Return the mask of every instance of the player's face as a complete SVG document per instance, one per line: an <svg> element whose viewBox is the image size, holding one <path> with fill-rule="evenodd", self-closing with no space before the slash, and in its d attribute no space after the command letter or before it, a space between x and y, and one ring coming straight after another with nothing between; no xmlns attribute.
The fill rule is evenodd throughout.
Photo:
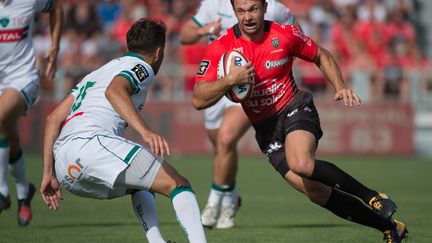
<svg viewBox="0 0 432 243"><path fill-rule="evenodd" d="M237 18L239 26L243 34L250 35L254 35L259 33L263 29L264 21L264 15L266 11L267 4L263 5L260 0L234 0L234 11Z"/></svg>

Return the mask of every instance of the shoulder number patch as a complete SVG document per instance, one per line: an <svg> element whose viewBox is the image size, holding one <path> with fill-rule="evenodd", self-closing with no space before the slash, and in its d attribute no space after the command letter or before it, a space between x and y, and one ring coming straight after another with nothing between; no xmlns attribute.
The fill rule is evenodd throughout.
<svg viewBox="0 0 432 243"><path fill-rule="evenodd" d="M136 75L141 83L143 81L150 76L148 72L144 66L140 64L138 64L132 68L132 70Z"/></svg>
<svg viewBox="0 0 432 243"><path fill-rule="evenodd" d="M206 60L202 60L200 64L199 69L197 73L197 75L202 76L204 75L208 68L210 64L210 61Z"/></svg>

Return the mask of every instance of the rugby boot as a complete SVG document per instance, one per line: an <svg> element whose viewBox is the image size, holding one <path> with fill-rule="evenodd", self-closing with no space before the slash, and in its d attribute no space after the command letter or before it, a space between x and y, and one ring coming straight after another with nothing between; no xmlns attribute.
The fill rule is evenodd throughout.
<svg viewBox="0 0 432 243"><path fill-rule="evenodd" d="M395 202L390 199L387 195L383 193L379 193L378 195L370 199L369 203L368 203L371 208L382 217L387 219L391 217L395 212L397 207Z"/></svg>
<svg viewBox="0 0 432 243"><path fill-rule="evenodd" d="M216 204L208 203L205 207L202 213L201 218L202 223L204 227L211 228L215 226L218 220L218 219L220 212L220 204Z"/></svg>
<svg viewBox="0 0 432 243"><path fill-rule="evenodd" d="M1 193L0 195L0 213L4 210L6 210L10 208L11 202L10 197L8 196L3 196Z"/></svg>
<svg viewBox="0 0 432 243"><path fill-rule="evenodd" d="M388 243L398 243L402 242L402 240L408 237L408 231L406 225L400 221L396 220L394 220L394 223L397 225L393 228L395 229L385 231L383 240L384 240Z"/></svg>
<svg viewBox="0 0 432 243"><path fill-rule="evenodd" d="M18 211L17 216L18 224L21 226L25 226L29 224L32 217L31 202L36 190L34 185L31 183L29 183L29 190L27 198L20 200L18 200Z"/></svg>
<svg viewBox="0 0 432 243"><path fill-rule="evenodd" d="M217 221L216 228L217 229L226 229L231 228L234 226L235 222L235 215L241 205L241 196L237 197L237 203L233 205L223 206L221 209L220 215Z"/></svg>

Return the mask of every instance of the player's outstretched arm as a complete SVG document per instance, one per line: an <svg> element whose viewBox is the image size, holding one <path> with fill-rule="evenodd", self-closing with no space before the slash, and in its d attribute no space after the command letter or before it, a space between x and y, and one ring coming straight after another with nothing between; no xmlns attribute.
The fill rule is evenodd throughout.
<svg viewBox="0 0 432 243"><path fill-rule="evenodd" d="M355 104L360 105L361 101L358 95L350 88L348 86L344 81L339 67L336 61L329 51L319 46L317 58L314 61L325 77L332 85L336 92L334 98L336 101L343 100L345 105L352 106L355 102Z"/></svg>
<svg viewBox="0 0 432 243"><path fill-rule="evenodd" d="M234 85L242 84L247 83L254 83L253 78L252 78L255 74L254 68L250 62L243 66L236 66L233 57L233 62L231 63L230 70L232 70L228 75L215 81L203 81L196 83L193 92L192 100L192 104L195 109L199 110L207 108L213 105L222 98L229 89Z"/></svg>
<svg viewBox="0 0 432 243"><path fill-rule="evenodd" d="M45 56L45 61L47 62L47 66L45 71L45 75L49 78L53 80L56 69L56 61L59 50L61 36L63 23L63 9L60 0L54 0L51 8L49 13L50 15L50 19L51 41L51 47L47 52Z"/></svg>
<svg viewBox="0 0 432 243"><path fill-rule="evenodd" d="M129 83L126 79L120 76L116 76L112 81L106 90L105 95L107 99L119 115L135 130L139 133L144 142L148 143L152 151L155 156L162 156L162 157L170 155L170 150L168 144L165 139L161 136L153 132L143 119L135 108L130 96L132 93L132 88Z"/></svg>
<svg viewBox="0 0 432 243"><path fill-rule="evenodd" d="M221 29L221 18L216 21L210 23L201 27L191 19L189 19L182 27L180 31L180 40L181 44L187 45L188 44L193 44L197 42L203 37L204 37L210 34L218 35Z"/></svg>
<svg viewBox="0 0 432 243"><path fill-rule="evenodd" d="M66 119L71 109L73 103L75 99L73 95L68 95L47 117L45 122L43 154L44 160L43 174L40 188L40 192L43 200L46 205L52 210L57 210L59 207L59 202L62 198L60 186L55 176L54 167L54 161L53 148L54 144L60 133L62 125Z"/></svg>

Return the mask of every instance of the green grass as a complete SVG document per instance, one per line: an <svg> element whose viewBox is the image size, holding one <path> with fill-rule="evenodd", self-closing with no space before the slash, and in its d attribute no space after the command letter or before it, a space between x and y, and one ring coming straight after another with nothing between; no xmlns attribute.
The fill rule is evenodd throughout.
<svg viewBox="0 0 432 243"><path fill-rule="evenodd" d="M323 209L311 203L301 194L290 188L261 156L241 158L238 180L238 188L243 200L243 205L237 215L235 228L227 230L206 230L208 242L332 242L381 242L382 236L380 232L340 219ZM0 214L0 242L146 242L144 233L133 213L129 197L104 201L80 198L63 191L64 199L58 212L50 212L43 204L38 193L32 204L34 213L32 223L27 227L19 227L16 222L16 201L10 209ZM402 219L409 226L411 242L431 242L432 238L429 227L432 223L432 160L408 157L379 158L375 157L337 157L327 158L369 186L389 194L398 203L399 209L395 217ZM211 157L174 157L169 160L180 172L190 180L197 195L201 207L204 206L211 180ZM160 219L161 229L166 239L174 240L178 243L187 241L176 221L169 199L157 195L158 208ZM42 161L41 156L27 156L27 172L30 179L39 187L41 175ZM15 190L11 179L9 183L14 198Z"/></svg>

